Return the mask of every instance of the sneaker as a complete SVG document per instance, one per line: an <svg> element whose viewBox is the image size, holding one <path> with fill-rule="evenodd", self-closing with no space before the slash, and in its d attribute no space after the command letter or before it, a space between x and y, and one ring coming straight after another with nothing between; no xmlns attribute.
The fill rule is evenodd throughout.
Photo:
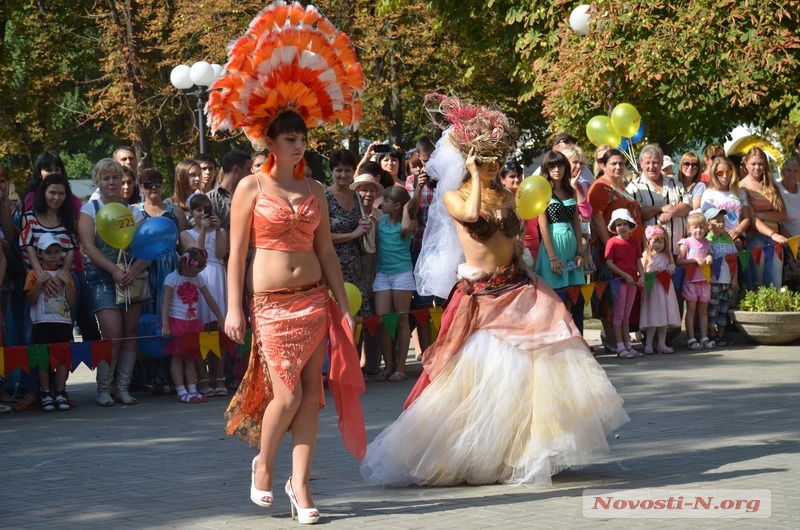
<svg viewBox="0 0 800 530"><path fill-rule="evenodd" d="M53 397L48 393L44 393L41 398L41 409L46 412L52 412L56 410L56 408Z"/></svg>
<svg viewBox="0 0 800 530"><path fill-rule="evenodd" d="M12 411L12 408L7 405L0 403L0 413L7 413Z"/></svg>
<svg viewBox="0 0 800 530"><path fill-rule="evenodd" d="M58 411L67 411L71 409L70 404L65 392L61 391L62 392L58 392L55 398L55 406Z"/></svg>

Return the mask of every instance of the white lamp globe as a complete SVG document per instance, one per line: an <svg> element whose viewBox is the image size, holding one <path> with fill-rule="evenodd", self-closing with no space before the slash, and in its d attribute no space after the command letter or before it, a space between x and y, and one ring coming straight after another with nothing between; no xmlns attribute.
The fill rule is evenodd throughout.
<svg viewBox="0 0 800 530"><path fill-rule="evenodd" d="M589 21L591 17L589 12L591 6L587 5L579 5L570 13L569 22L570 26L578 35L583 36L587 35L589 31Z"/></svg>
<svg viewBox="0 0 800 530"><path fill-rule="evenodd" d="M216 75L211 65L205 61L198 61L191 66L190 71L190 78L194 85L207 87L210 86L216 78Z"/></svg>
<svg viewBox="0 0 800 530"><path fill-rule="evenodd" d="M214 64L210 64L215 73L215 78L217 78L221 77L224 71L224 67L220 65L215 63Z"/></svg>
<svg viewBox="0 0 800 530"><path fill-rule="evenodd" d="M193 84L190 74L190 67L186 65L180 65L173 68L170 74L170 82L177 90L185 90L191 88Z"/></svg>

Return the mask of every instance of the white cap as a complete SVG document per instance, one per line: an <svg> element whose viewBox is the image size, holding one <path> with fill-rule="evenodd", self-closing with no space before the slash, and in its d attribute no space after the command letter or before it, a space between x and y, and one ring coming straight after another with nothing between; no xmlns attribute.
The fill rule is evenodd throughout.
<svg viewBox="0 0 800 530"><path fill-rule="evenodd" d="M662 169L664 169L670 166L673 166L674 164L670 156L665 155L663 158Z"/></svg>
<svg viewBox="0 0 800 530"><path fill-rule="evenodd" d="M53 245L61 245L59 240L51 233L45 233L41 236L40 236L36 244L36 248L40 250L45 250Z"/></svg>

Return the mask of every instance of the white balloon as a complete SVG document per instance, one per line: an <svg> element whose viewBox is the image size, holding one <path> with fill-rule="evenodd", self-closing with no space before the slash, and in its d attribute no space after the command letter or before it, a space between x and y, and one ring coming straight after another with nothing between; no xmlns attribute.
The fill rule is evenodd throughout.
<svg viewBox="0 0 800 530"><path fill-rule="evenodd" d="M589 12L591 6L587 5L580 5L571 12L569 19L570 27L579 35L584 36L588 34L589 28L589 21L591 17Z"/></svg>

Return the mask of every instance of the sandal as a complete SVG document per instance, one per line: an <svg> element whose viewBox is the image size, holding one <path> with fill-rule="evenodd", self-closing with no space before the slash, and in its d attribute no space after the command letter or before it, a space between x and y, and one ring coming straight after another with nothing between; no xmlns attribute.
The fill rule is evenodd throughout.
<svg viewBox="0 0 800 530"><path fill-rule="evenodd" d="M617 353L617 357L620 358L627 359L631 359L637 357L636 352L629 350L622 350Z"/></svg>
<svg viewBox="0 0 800 530"><path fill-rule="evenodd" d="M650 345L646 345L644 348L644 354L647 355L651 355L655 354L655 352L652 346Z"/></svg>
<svg viewBox="0 0 800 530"><path fill-rule="evenodd" d="M715 349L718 345L712 340L707 337L703 337L700 342L702 348L707 349Z"/></svg>
<svg viewBox="0 0 800 530"><path fill-rule="evenodd" d="M214 381L217 386L213 389L213 396L220 397L224 397L228 395L228 391L226 387L224 378L218 378L214 380Z"/></svg>
<svg viewBox="0 0 800 530"><path fill-rule="evenodd" d="M377 382L386 382L388 379L387 373L385 371L381 371L375 376L374 381Z"/></svg>
<svg viewBox="0 0 800 530"><path fill-rule="evenodd" d="M210 386L208 379L201 379L197 381L197 393L206 397L210 397L215 395L215 389ZM201 385L204 385L204 387L200 388Z"/></svg>
<svg viewBox="0 0 800 530"><path fill-rule="evenodd" d="M23 398L18 404L14 406L14 411L19 412L24 412L32 409L35 404L39 403L40 399L39 394L27 393Z"/></svg>
<svg viewBox="0 0 800 530"><path fill-rule="evenodd" d="M407 377L404 372L395 372L390 376L388 377L388 381L393 382L399 382L404 381L408 378Z"/></svg>
<svg viewBox="0 0 800 530"><path fill-rule="evenodd" d="M731 346L735 344L735 342L726 338L722 335L718 336L713 339L717 346L720 347L726 347Z"/></svg>
<svg viewBox="0 0 800 530"><path fill-rule="evenodd" d="M701 350L703 346L694 338L692 338L688 340L687 347L691 350L696 351Z"/></svg>
<svg viewBox="0 0 800 530"><path fill-rule="evenodd" d="M658 354L670 354L674 353L674 349L668 346L664 345L662 346L658 346L657 351Z"/></svg>
<svg viewBox="0 0 800 530"><path fill-rule="evenodd" d="M178 395L178 400L183 403L199 403L207 401L206 397L199 394L194 394L187 393Z"/></svg>

